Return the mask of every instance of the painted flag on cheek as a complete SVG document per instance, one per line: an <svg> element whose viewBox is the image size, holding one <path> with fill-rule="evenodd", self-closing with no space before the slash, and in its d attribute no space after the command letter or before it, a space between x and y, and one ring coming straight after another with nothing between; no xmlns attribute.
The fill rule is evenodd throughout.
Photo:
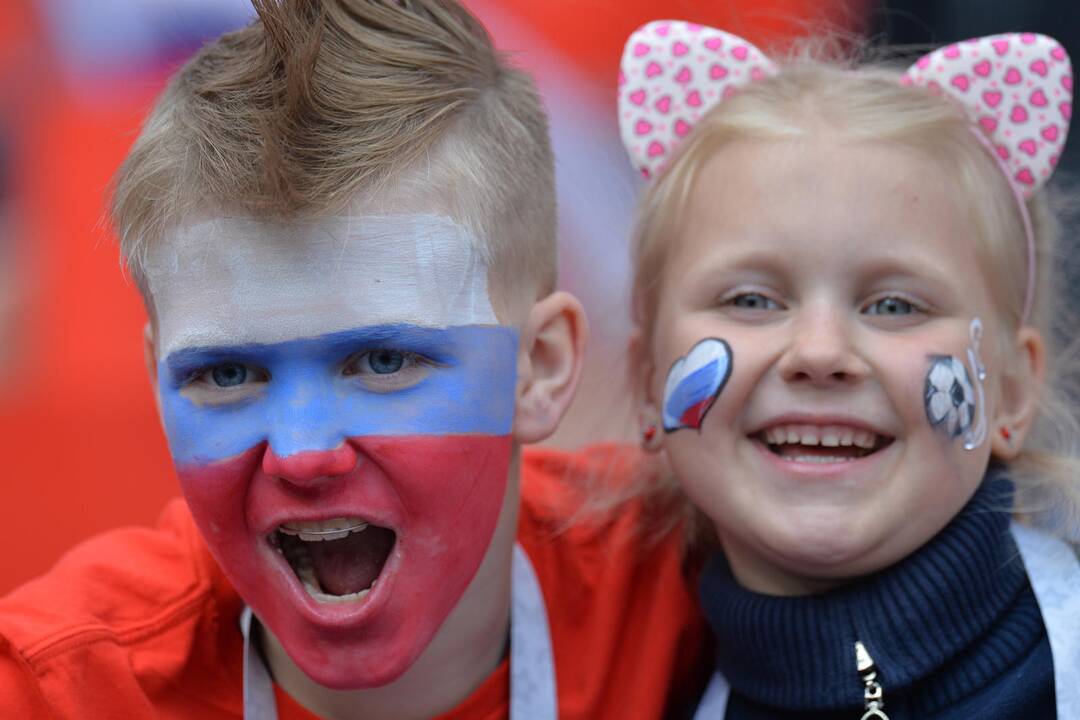
<svg viewBox="0 0 1080 720"><path fill-rule="evenodd" d="M664 389L663 422L665 430L669 432L684 428L700 429L703 420L730 376L732 368L732 355L730 347L726 341L714 338L707 338L700 341L684 356L677 359L669 370Z"/></svg>

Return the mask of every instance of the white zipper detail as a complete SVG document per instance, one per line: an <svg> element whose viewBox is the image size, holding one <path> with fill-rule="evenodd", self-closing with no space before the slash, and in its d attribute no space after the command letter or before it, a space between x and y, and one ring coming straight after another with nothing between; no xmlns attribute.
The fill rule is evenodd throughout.
<svg viewBox="0 0 1080 720"><path fill-rule="evenodd" d="M873 660L866 648L860 641L855 640L855 650L857 671L865 686L864 692L865 711L860 720L890 720L883 710L884 707L883 689L877 678L877 671Z"/></svg>

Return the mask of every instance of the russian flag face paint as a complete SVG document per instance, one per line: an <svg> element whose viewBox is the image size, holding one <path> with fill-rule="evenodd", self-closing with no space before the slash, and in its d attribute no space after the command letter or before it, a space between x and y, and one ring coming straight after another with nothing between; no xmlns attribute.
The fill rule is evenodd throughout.
<svg viewBox="0 0 1080 720"><path fill-rule="evenodd" d="M323 685L341 688L374 687L395 680L421 654L471 581L488 547L502 507L509 470L518 336L514 329L497 324L487 292L487 266L469 234L449 220L434 215L327 219L285 226L240 219L219 220L181 228L148 260L148 279L157 314L160 400L167 434L185 496L213 554L232 583L301 669Z"/></svg>
<svg viewBox="0 0 1080 720"><path fill-rule="evenodd" d="M730 346L723 339L707 338L700 341L684 356L676 360L670 369L665 383L663 406L663 423L665 431L671 432L684 428L700 429L702 422L729 378L732 370L732 355Z"/></svg>

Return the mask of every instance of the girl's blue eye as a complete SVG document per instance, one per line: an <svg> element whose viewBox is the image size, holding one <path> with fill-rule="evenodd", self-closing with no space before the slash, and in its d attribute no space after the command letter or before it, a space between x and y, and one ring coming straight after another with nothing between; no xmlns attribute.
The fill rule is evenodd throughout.
<svg viewBox="0 0 1080 720"><path fill-rule="evenodd" d="M213 381L218 387L233 387L241 385L248 379L248 370L244 365L233 363L227 363L216 366L212 369L211 374Z"/></svg>
<svg viewBox="0 0 1080 720"><path fill-rule="evenodd" d="M869 305L866 309L866 313L870 315L894 316L911 314L917 311L916 307L910 302L901 298L895 297L885 297Z"/></svg>
<svg viewBox="0 0 1080 720"><path fill-rule="evenodd" d="M780 308L780 304L760 293L752 292L739 294L730 300L731 304L739 308L754 310L775 310Z"/></svg>
<svg viewBox="0 0 1080 720"><path fill-rule="evenodd" d="M373 373L380 374L389 374L397 372L404 366L406 358L404 353L393 350L380 349L369 353L367 357L368 364Z"/></svg>

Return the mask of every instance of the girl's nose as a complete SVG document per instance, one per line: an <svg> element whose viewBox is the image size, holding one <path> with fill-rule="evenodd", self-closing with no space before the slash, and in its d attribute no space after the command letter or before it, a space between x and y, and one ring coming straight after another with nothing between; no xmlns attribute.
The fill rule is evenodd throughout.
<svg viewBox="0 0 1080 720"><path fill-rule="evenodd" d="M839 384L857 382L868 374L869 368L855 348L853 334L855 330L849 313L840 308L824 307L805 307L794 320L789 343L779 363L779 369L785 381L805 383L818 387L828 387Z"/></svg>
<svg viewBox="0 0 1080 720"><path fill-rule="evenodd" d="M310 487L323 481L342 476L352 470L357 465L357 454L354 448L346 441L333 450L311 450L298 452L287 456L279 456L268 443L263 457L262 468L267 475L279 478L290 484L300 487Z"/></svg>

